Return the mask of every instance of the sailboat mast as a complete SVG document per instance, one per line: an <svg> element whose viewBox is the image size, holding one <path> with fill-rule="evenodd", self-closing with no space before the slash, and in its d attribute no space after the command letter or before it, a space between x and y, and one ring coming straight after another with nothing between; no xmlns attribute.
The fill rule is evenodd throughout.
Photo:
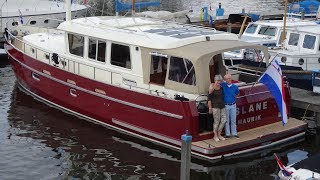
<svg viewBox="0 0 320 180"><path fill-rule="evenodd" d="M132 17L135 13L135 0L132 0Z"/></svg>
<svg viewBox="0 0 320 180"><path fill-rule="evenodd" d="M285 0L284 12L283 23L283 27L282 38L281 36L282 39L281 40L282 48L284 48L284 43L286 35L286 19L287 15L286 17L287 12L288 0Z"/></svg>
<svg viewBox="0 0 320 180"><path fill-rule="evenodd" d="M66 21L71 21L71 0L66 0Z"/></svg>

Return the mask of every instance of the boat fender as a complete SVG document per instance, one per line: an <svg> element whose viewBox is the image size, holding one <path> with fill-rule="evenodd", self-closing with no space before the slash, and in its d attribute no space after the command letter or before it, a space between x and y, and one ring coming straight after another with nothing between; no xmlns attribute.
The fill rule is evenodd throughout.
<svg viewBox="0 0 320 180"><path fill-rule="evenodd" d="M6 28L4 29L5 33L4 34L6 39L8 39L9 35L8 30L8 28Z"/></svg>
<svg viewBox="0 0 320 180"><path fill-rule="evenodd" d="M197 109L199 113L206 114L208 113L208 110L207 101L199 101L198 106L197 104Z"/></svg>
<svg viewBox="0 0 320 180"><path fill-rule="evenodd" d="M52 56L52 61L54 61L54 63L58 65L59 63L58 59L59 57L57 53L53 53Z"/></svg>
<svg viewBox="0 0 320 180"><path fill-rule="evenodd" d="M182 95L183 96L181 96L177 94L175 95L174 96L175 101L176 100L184 101L188 101L190 100Z"/></svg>

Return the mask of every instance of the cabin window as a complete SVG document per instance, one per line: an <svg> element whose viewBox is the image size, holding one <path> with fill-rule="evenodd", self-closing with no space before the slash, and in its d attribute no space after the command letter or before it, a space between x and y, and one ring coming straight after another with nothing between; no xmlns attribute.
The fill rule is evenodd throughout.
<svg viewBox="0 0 320 180"><path fill-rule="evenodd" d="M114 65L122 67L129 69L131 69L131 65L130 50L129 46L122 45L118 44L112 43L111 48L111 64Z"/></svg>
<svg viewBox="0 0 320 180"><path fill-rule="evenodd" d="M68 34L69 50L70 53L75 55L83 57L84 47L84 37L79 35L72 34Z"/></svg>
<svg viewBox="0 0 320 180"><path fill-rule="evenodd" d="M271 36L275 36L276 34L276 27L268 26L262 26L259 31L258 34Z"/></svg>
<svg viewBox="0 0 320 180"><path fill-rule="evenodd" d="M97 40L89 38L88 56L91 59L96 60L101 62L105 62L106 48L106 43L105 41Z"/></svg>
<svg viewBox="0 0 320 180"><path fill-rule="evenodd" d="M30 24L32 25L36 24L36 21L31 21Z"/></svg>
<svg viewBox="0 0 320 180"><path fill-rule="evenodd" d="M250 24L247 28L245 32L251 34L255 33L256 29L257 29L257 25L255 24Z"/></svg>
<svg viewBox="0 0 320 180"><path fill-rule="evenodd" d="M315 45L315 43L316 37L311 35L305 35L303 44L303 48L310 49L314 49Z"/></svg>
<svg viewBox="0 0 320 180"><path fill-rule="evenodd" d="M166 74L167 70L167 65L168 59L166 55L158 54L153 54L151 55L150 72L150 82L152 83L164 85L165 83Z"/></svg>
<svg viewBox="0 0 320 180"><path fill-rule="evenodd" d="M297 46L298 44L299 38L299 34L295 33L290 33L289 41L288 44L293 46Z"/></svg>
<svg viewBox="0 0 320 180"><path fill-rule="evenodd" d="M44 21L45 24L49 23L49 19L47 19L45 20Z"/></svg>
<svg viewBox="0 0 320 180"><path fill-rule="evenodd" d="M187 59L172 56L170 59L169 76L169 78L170 80L186 84L192 85L196 85L196 81L194 67L192 63L192 62Z"/></svg>

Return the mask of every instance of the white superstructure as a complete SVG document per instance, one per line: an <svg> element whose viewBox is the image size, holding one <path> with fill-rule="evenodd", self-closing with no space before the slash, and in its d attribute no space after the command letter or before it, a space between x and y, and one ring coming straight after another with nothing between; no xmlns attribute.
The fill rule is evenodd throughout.
<svg viewBox="0 0 320 180"><path fill-rule="evenodd" d="M242 40L240 41L250 42L256 44L265 45L269 47L273 47L281 44L280 39L281 41L281 32L283 28L284 23L283 20L260 20L262 21L250 22L240 39ZM288 18L286 24L286 28L293 28L309 26L316 26L318 22L308 20L304 20L292 18Z"/></svg>
<svg viewBox="0 0 320 180"><path fill-rule="evenodd" d="M66 13L65 3L61 2L45 0L0 0L0 10L1 20L0 27L3 33L5 28L12 29L12 27L19 25L19 24L35 26L52 27L57 27L65 18L65 11ZM74 3L71 6L71 10L74 18L85 16L87 6Z"/></svg>
<svg viewBox="0 0 320 180"><path fill-rule="evenodd" d="M293 29L289 29L287 32L286 39L284 46L284 49L273 50L269 50L271 56L275 56L277 53L283 65L294 67L302 70L309 71L313 70L320 69L320 25L316 26L302 27L297 27Z"/></svg>

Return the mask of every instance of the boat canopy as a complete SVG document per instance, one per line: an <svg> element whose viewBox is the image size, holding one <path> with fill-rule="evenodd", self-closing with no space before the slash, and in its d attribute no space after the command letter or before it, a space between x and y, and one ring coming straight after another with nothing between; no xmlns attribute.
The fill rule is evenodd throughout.
<svg viewBox="0 0 320 180"><path fill-rule="evenodd" d="M195 69L196 79L197 84L194 86L168 81L167 80L165 86L168 88L179 91L183 90L184 92L198 94L206 94L209 86L210 82L209 62L212 60L215 55L221 54L228 51L244 49L254 49L261 50L263 53L268 55L268 51L267 47L259 45L254 45L250 43L234 40L215 40L213 41L207 41L186 45L178 48L163 50L156 50L158 53L176 56L190 60L193 64ZM142 51L148 51L141 54L147 55L151 52L156 51L153 49L144 49L143 47ZM267 64L269 63L269 57L264 57ZM144 63L144 69L148 69L148 64Z"/></svg>

